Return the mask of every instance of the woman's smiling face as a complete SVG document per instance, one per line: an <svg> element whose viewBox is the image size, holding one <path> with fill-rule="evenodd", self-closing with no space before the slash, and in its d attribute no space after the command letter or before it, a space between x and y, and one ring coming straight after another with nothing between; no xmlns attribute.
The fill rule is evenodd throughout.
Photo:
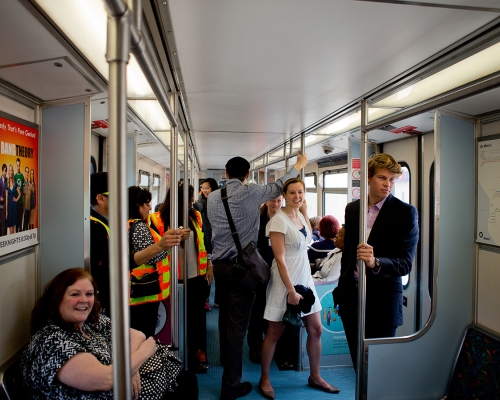
<svg viewBox="0 0 500 400"><path fill-rule="evenodd" d="M94 303L94 288L90 280L86 278L83 278L78 280L72 285L67 288L59 307L59 313L61 317L65 322L74 324L81 327L86 320L92 310Z"/></svg>
<svg viewBox="0 0 500 400"><path fill-rule="evenodd" d="M290 183L286 189L288 191L284 195L285 201L286 199L286 204L291 206L295 208L300 208L303 202L305 194L304 185L300 182L295 183Z"/></svg>

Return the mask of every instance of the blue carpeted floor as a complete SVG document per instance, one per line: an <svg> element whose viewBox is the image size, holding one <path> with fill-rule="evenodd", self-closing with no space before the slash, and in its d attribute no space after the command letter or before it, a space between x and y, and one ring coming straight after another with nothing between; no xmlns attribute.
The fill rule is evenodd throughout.
<svg viewBox="0 0 500 400"><path fill-rule="evenodd" d="M336 368L322 369L321 374L325 380L340 388L340 394L330 394L307 387L309 371L298 372L292 371L279 371L274 361L271 368L271 379L276 395L276 399L317 400L329 399L334 400L351 400L355 398L355 371L351 368ZM218 318L218 308L212 306L212 310L207 313L207 356L210 363L210 367L207 374L201 374L197 375L199 383L199 400L218 400L220 396L220 388L223 369L219 362L219 350L217 322ZM260 376L260 365L251 363L248 357L248 348L245 341L243 364L243 374L242 381L250 381L254 387L252 392L243 399L250 400L264 399L257 387ZM214 285L212 285L212 292L211 303L213 303L213 297Z"/></svg>

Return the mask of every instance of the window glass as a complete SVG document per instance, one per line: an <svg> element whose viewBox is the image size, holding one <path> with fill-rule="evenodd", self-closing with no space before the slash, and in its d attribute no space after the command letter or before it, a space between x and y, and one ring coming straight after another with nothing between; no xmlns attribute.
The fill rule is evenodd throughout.
<svg viewBox="0 0 500 400"><path fill-rule="evenodd" d="M401 163L402 167L402 174L395 182L392 194L403 202L410 203L410 172L408 168Z"/></svg>
<svg viewBox="0 0 500 400"><path fill-rule="evenodd" d="M151 204L153 212L154 211L156 210L156 206L160 203L159 192L160 194L160 176L154 174L153 177L153 185L151 190L152 196Z"/></svg>
<svg viewBox="0 0 500 400"><path fill-rule="evenodd" d="M139 186L144 188L149 189L149 175L146 174L142 172L140 172L140 181Z"/></svg>
<svg viewBox="0 0 500 400"><path fill-rule="evenodd" d="M330 193L326 192L324 195L324 215L332 215L338 220L340 224L344 224L345 208L347 204L347 193Z"/></svg>
<svg viewBox="0 0 500 400"><path fill-rule="evenodd" d="M348 181L347 172L342 172L340 173L326 174L325 177L325 189L330 188L347 188L348 186Z"/></svg>
<svg viewBox="0 0 500 400"><path fill-rule="evenodd" d="M310 217L317 216L317 193L315 192L306 192L307 211L307 215Z"/></svg>
<svg viewBox="0 0 500 400"><path fill-rule="evenodd" d="M316 188L315 179L315 175L308 175L310 176L305 176L305 181L306 189L312 189Z"/></svg>

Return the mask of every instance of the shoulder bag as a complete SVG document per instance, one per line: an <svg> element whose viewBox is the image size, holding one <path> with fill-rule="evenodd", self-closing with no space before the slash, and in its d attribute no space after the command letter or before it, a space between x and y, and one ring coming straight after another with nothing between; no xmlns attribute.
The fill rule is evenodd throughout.
<svg viewBox="0 0 500 400"><path fill-rule="evenodd" d="M229 208L227 194L227 188L223 188L221 191L221 197L226 213L231 230L232 236L238 252L238 256L235 264L234 274L240 279L242 284L251 290L257 292L265 289L270 278L270 268L258 251L254 243L251 242L243 248L242 247Z"/></svg>

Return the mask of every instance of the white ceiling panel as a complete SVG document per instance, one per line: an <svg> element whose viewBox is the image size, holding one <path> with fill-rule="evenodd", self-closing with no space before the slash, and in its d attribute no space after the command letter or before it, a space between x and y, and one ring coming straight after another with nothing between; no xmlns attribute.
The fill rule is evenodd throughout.
<svg viewBox="0 0 500 400"><path fill-rule="evenodd" d="M286 137L298 132L415 65L499 16L495 13L341 0L260 0L244 1L222 0L169 0L168 5L175 35L176 51L183 78L202 168L214 165L207 157L204 143L213 144L214 136L199 131L253 132L276 132ZM238 141L224 141L226 154L234 155L243 150L248 158L253 158L272 148L276 143L267 142L262 146L253 146L254 138L250 135L243 139L238 135Z"/></svg>
<svg viewBox="0 0 500 400"><path fill-rule="evenodd" d="M484 8L500 8L500 0L472 0L474 1L468 0L419 0L419 3L426 3L446 5L459 6L479 7Z"/></svg>

